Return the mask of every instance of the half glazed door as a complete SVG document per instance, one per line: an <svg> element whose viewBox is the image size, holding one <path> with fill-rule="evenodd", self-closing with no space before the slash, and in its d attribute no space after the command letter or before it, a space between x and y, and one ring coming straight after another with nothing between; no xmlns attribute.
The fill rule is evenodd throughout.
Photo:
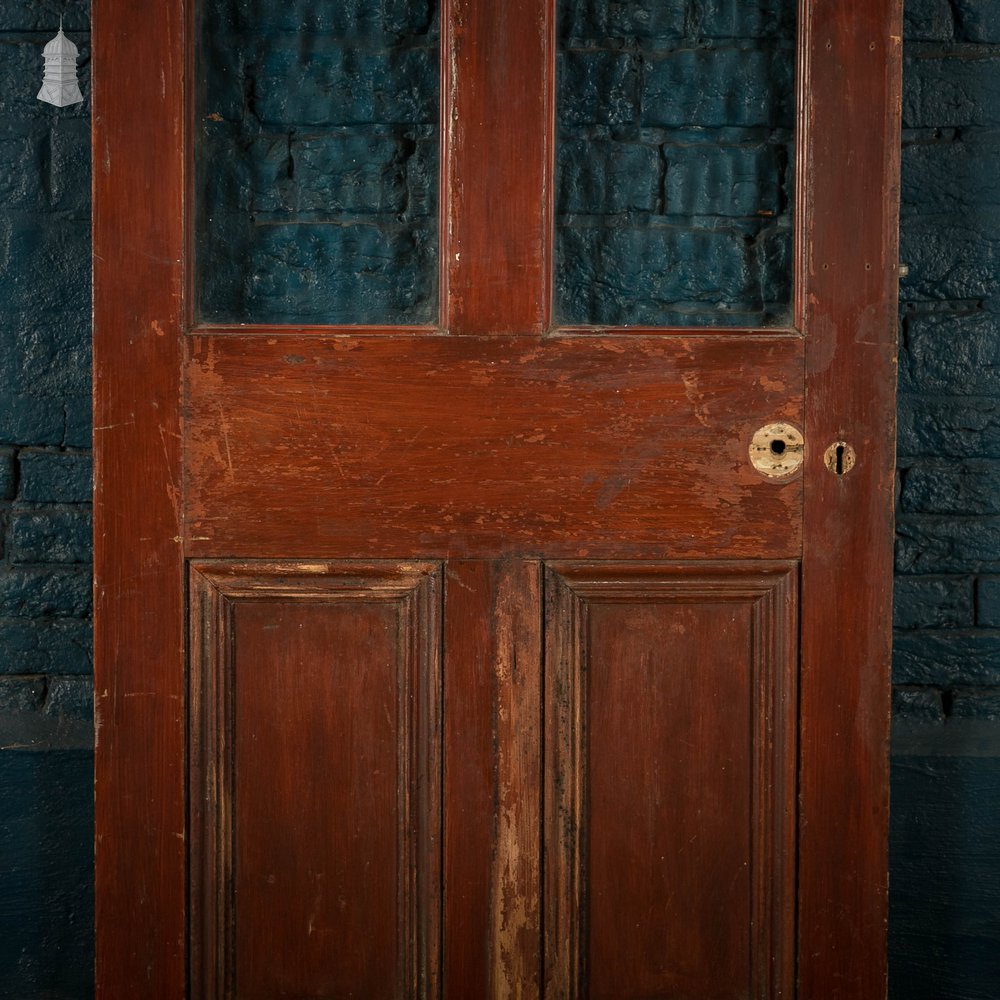
<svg viewBox="0 0 1000 1000"><path fill-rule="evenodd" d="M95 267L97 982L99 998L424 998L876 1000L885 993L888 647L893 438L900 17L896 0L586 2L451 0L436 3L99 0L95 5Z"/></svg>

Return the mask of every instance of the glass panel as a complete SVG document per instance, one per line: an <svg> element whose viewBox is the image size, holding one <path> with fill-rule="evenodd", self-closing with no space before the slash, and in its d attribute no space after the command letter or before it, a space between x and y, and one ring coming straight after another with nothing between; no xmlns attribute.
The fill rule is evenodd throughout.
<svg viewBox="0 0 1000 1000"><path fill-rule="evenodd" d="M655 325L770 325L790 323L792 257L791 192L793 158L795 0L560 0L558 61L555 310L560 324Z"/></svg>
<svg viewBox="0 0 1000 1000"><path fill-rule="evenodd" d="M434 322L437 313L438 13L435 0L202 0L200 26L196 221L198 310L201 321L276 324L412 324Z"/></svg>

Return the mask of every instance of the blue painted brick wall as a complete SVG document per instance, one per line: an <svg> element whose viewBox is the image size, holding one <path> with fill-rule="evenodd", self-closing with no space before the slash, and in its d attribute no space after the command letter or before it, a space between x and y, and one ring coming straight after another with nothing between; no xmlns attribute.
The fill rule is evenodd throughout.
<svg viewBox="0 0 1000 1000"><path fill-rule="evenodd" d="M78 1000L92 995L92 836L90 497L90 196L89 103L60 110L36 101L43 45L54 33L62 12L67 33L80 47L81 80L88 95L89 13L87 0L1 0L0 5L0 308L0 729L0 996L4 1000Z"/></svg>
<svg viewBox="0 0 1000 1000"><path fill-rule="evenodd" d="M796 0L692 0L672 3L659 0L559 0L557 99L555 313L560 323L627 325L759 325L787 321L791 294L791 223L794 26Z"/></svg>
<svg viewBox="0 0 1000 1000"><path fill-rule="evenodd" d="M912 269L901 285L898 535L896 563L894 678L896 685L892 798L890 963L892 996L898 1000L994 1000L1000 993L1000 661L1000 167L1000 0L910 0L906 3L901 257Z"/></svg>
<svg viewBox="0 0 1000 1000"><path fill-rule="evenodd" d="M1000 0L908 0L903 188L903 258L913 269L902 285L900 377L900 471L896 617L892 843L891 993L894 1000L997 1000L1000 901L1000 526L1000 85ZM0 1000L80 1000L91 995L92 871L89 510L89 103L61 111L35 102L41 48L65 11L67 32L80 45L83 92L88 90L87 0L0 0L0 412L0 937ZM294 139L295 183L287 183L288 137L262 137L240 191L264 212L313 212L330 203L346 211L399 213L404 189L419 216L433 216L433 193L421 173L432 160L424 132L407 139L376 129L361 136L299 135ZM739 140L737 156L704 143L678 142L665 195L710 216L735 205L739 215L779 206L774 144ZM560 208L572 214L596 191L611 213L654 212L664 192L649 145L595 134L585 159L577 148L567 155ZM352 0L337 4L258 1L272 31L345 31L345 24L377 17L380 31L412 10L407 0ZM582 21L569 34L584 35L594 20L636 37L681 35L692 28L670 6L593 1L573 6ZM777 2L691 0L705 38L774 33ZM600 70L622 95L627 94L627 65ZM346 156L365 165L349 177L337 167ZM418 173L402 175L403 159Z"/></svg>
<svg viewBox="0 0 1000 1000"><path fill-rule="evenodd" d="M200 108L202 150L198 163L198 281L201 316L225 322L413 324L436 320L437 230L438 4L432 0L354 0L350 2L277 4L250 0L207 0L202 6L201 59L205 81Z"/></svg>

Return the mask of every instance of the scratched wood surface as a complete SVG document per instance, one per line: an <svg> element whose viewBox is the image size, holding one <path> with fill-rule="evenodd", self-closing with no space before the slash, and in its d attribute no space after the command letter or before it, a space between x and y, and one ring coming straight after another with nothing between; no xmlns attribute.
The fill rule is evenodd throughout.
<svg viewBox="0 0 1000 1000"><path fill-rule="evenodd" d="M192 778L192 918L199 931L191 953L194 995L257 998L304 995L425 998L438 995L440 963L440 801L441 741L440 576L437 564L207 563L192 566L191 766Z"/></svg>
<svg viewBox="0 0 1000 1000"><path fill-rule="evenodd" d="M447 53L442 82L446 180L442 200L443 326L453 334L538 334L548 326L551 273L552 128L554 77L552 70L554 13L544 0L510 0L500 3L471 0L444 0L441 6Z"/></svg>
<svg viewBox="0 0 1000 1000"><path fill-rule="evenodd" d="M463 1000L474 993L498 998L539 996L541 973L541 789L540 782L542 727L542 616L540 565L534 560L451 560L445 568L445 689L449 707L445 714L445 797L443 989L444 1000Z"/></svg>
<svg viewBox="0 0 1000 1000"><path fill-rule="evenodd" d="M767 481L749 464L748 443L755 429L775 419L801 420L802 341L797 338L696 338L674 341L651 338L482 339L425 337L316 339L195 337L187 375L186 520L190 553L251 556L269 550L297 556L482 556L508 552L587 555L791 556L799 552L801 480Z"/></svg>
<svg viewBox="0 0 1000 1000"><path fill-rule="evenodd" d="M95 500L97 747L97 997L225 998L234 976L249 997L291 993L541 999L613 996L621 981L641 992L880 1000L885 991L886 773L900 14L898 0L818 0L800 5L796 332L550 333L554 2L447 2L443 7L442 329L188 329L185 320L184 70L191 54L190 4L95 3ZM761 560L801 561L801 593L788 581L726 613L689 587L685 605L662 601L662 589L699 573L760 574ZM805 429L805 470L787 481L766 481L749 466L752 432L777 419ZM309 871L344 872L346 893L321 894L315 927L342 927L344 956L310 941ZM590 780L589 807L565 828L547 810ZM414 765L416 808L390 796L384 771ZM821 454L836 439L851 443L858 463L843 477L826 470ZM701 846L691 866L663 827L676 814ZM389 614L385 586L407 572L412 612ZM736 881L698 896L691 880L716 878L712 842ZM354 808L371 841L324 837ZM344 580L368 565L368 599L342 600ZM583 632L586 599L552 589L556 575L601 607ZM788 813L796 739L801 755L795 832ZM266 907L255 883L273 873L286 890ZM666 970L651 940L687 941ZM641 913L639 932L625 940L613 913ZM792 670L795 607L802 618L797 678ZM679 889L687 905L660 902L665 880ZM629 578L633 596L613 595L615 574ZM559 714L584 705L589 729ZM699 752L684 754L672 736L691 736ZM192 623L190 665L185 655L185 613ZM199 561L187 593L184 560ZM794 859L798 900L788 906Z"/></svg>
<svg viewBox="0 0 1000 1000"><path fill-rule="evenodd" d="M545 997L790 997L794 987L794 855L796 754L797 564L744 561L729 563L557 563L546 566L545 749L544 755Z"/></svg>
<svg viewBox="0 0 1000 1000"><path fill-rule="evenodd" d="M800 184L798 210L809 236L799 246L800 296L806 340L806 442L802 628L799 916L799 1000L876 999L885 996L888 869L888 770L898 257L898 203L902 4L897 0L870 2L821 1L801 4L800 21L807 41L800 60ZM858 461L847 475L832 475L823 464L824 449L837 440L851 444Z"/></svg>
<svg viewBox="0 0 1000 1000"><path fill-rule="evenodd" d="M183 264L183 164L178 139L182 126L183 31L181 3L148 5L102 0L93 9L94 358L95 790L95 902L97 995L104 1000L142 996L154 1000L177 1000L185 992L186 958L184 611L183 554L180 542L181 424L179 394L182 333L178 306Z"/></svg>

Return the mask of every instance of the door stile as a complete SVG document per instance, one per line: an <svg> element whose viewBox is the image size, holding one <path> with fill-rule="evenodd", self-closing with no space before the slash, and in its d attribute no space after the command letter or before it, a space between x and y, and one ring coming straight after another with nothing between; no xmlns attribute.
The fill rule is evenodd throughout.
<svg viewBox="0 0 1000 1000"><path fill-rule="evenodd" d="M822 0L811 4L811 35L806 59L804 200L810 226L803 256L806 351L806 451L802 619L799 912L799 1000L880 1000L886 989L888 763L898 251L897 226L899 159L901 4L896 0Z"/></svg>
<svg viewBox="0 0 1000 1000"><path fill-rule="evenodd" d="M554 86L553 59L554 5L552 0L508 0L484 3L479 0L442 0L442 223L441 227L442 325L449 333L465 335L539 335L549 327L551 277L551 189Z"/></svg>
<svg viewBox="0 0 1000 1000"><path fill-rule="evenodd" d="M94 308L95 582L95 809L96 983L99 1000L124 1000L136 996L177 1000L185 993L185 708L183 555L181 549L181 420L179 408L184 197L184 159L180 141L184 120L184 5L178 0L148 5L116 0L98 0L93 11Z"/></svg>

